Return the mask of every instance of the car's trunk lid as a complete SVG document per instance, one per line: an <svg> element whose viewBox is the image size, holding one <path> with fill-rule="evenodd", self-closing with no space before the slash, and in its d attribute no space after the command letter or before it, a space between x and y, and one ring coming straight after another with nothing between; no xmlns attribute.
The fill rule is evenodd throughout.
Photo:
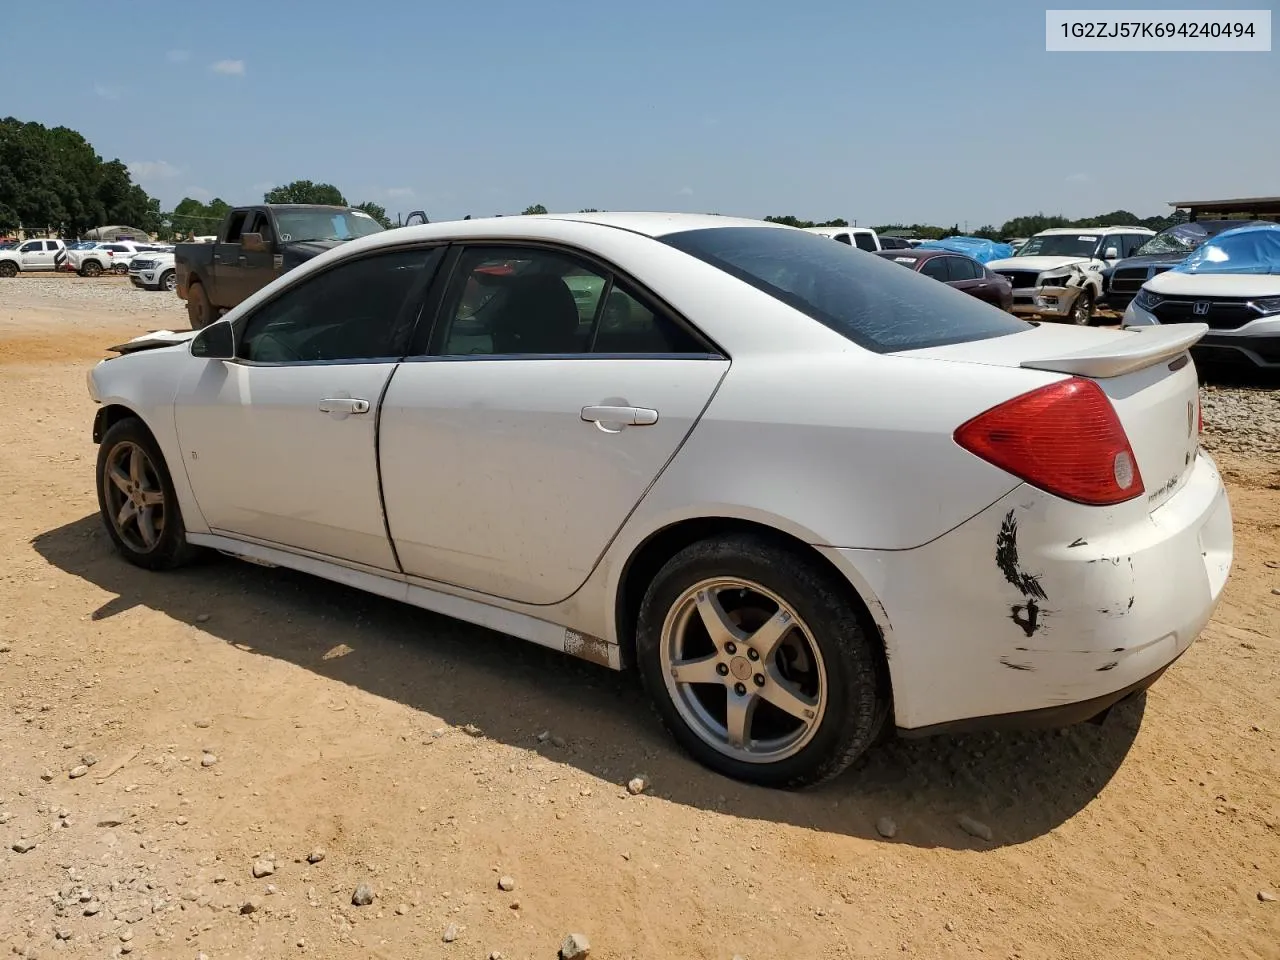
<svg viewBox="0 0 1280 960"><path fill-rule="evenodd" d="M1187 350L1209 329L1203 324L1116 330L1041 324L1023 333L910 352L912 356L959 362L979 363L1084 377L1095 381L1109 397L1126 432L1144 483L1147 509L1154 510L1177 492L1193 466L1199 441L1198 378Z"/></svg>

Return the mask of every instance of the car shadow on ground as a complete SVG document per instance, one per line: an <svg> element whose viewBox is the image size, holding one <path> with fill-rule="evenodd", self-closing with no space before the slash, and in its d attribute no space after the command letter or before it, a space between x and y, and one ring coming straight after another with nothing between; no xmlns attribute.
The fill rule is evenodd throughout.
<svg viewBox="0 0 1280 960"><path fill-rule="evenodd" d="M876 820L889 815L900 828L895 843L974 850L1019 843L1047 833L1085 807L1116 772L1132 745L1144 713L1142 694L1115 708L1102 725L1086 724L1064 731L938 737L914 741L892 739L875 748L844 776L818 789L794 793L753 788L717 776L685 757L663 731L633 675L616 673L519 640L292 571L263 568L221 556L182 571L158 574L138 570L117 557L96 514L37 536L32 545L47 561L115 596L89 615L100 621L137 606L151 608L256 654L280 659L459 725L474 724L489 738L537 752L618 784L643 771L658 794L693 807L865 838L877 838ZM972 837L957 826L962 814L991 826L991 842ZM353 652L327 661L322 656L341 643ZM544 730L565 744L537 739Z"/></svg>

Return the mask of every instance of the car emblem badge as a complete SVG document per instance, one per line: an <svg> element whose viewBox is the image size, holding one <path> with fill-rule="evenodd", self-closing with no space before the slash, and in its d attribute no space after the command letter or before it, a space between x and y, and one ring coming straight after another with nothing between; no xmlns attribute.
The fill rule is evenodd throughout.
<svg viewBox="0 0 1280 960"><path fill-rule="evenodd" d="M1210 301L1196 301L1193 306L1193 313L1197 316L1203 316L1208 314L1210 306Z"/></svg>

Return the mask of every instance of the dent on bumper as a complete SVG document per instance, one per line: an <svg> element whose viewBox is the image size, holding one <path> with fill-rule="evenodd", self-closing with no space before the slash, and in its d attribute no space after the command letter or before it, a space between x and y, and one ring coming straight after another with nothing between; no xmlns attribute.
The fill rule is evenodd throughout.
<svg viewBox="0 0 1280 960"><path fill-rule="evenodd" d="M1181 490L1151 514L1077 506L1024 485L961 526L927 546L907 551L826 550L835 564L856 570L882 609L897 725L905 730L944 727L979 718L998 726L1000 716L1064 708L1106 698L1152 680L1191 645L1212 614L1226 581L1232 558L1231 512L1216 465L1203 453ZM1074 539L1059 536L1062 530L1080 531Z"/></svg>
<svg viewBox="0 0 1280 960"><path fill-rule="evenodd" d="M1040 287L1033 290L1027 289L1016 291L1013 309L1014 314L1060 317L1069 315L1082 288L1068 287Z"/></svg>

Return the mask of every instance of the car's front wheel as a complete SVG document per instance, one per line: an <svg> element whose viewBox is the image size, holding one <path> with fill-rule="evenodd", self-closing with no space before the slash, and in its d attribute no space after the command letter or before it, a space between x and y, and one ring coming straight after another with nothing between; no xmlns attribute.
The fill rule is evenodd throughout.
<svg viewBox="0 0 1280 960"><path fill-rule="evenodd" d="M1094 315L1094 296L1089 288L1083 288L1072 307L1071 318L1074 324L1086 326L1091 325Z"/></svg>
<svg viewBox="0 0 1280 960"><path fill-rule="evenodd" d="M160 279L160 288L168 292L174 292L176 288L176 272L171 270L164 273Z"/></svg>
<svg viewBox="0 0 1280 960"><path fill-rule="evenodd" d="M94 278L99 276L103 273L103 269L100 263L95 260L90 260L83 264L78 273L83 277Z"/></svg>
<svg viewBox="0 0 1280 960"><path fill-rule="evenodd" d="M118 552L131 563L152 570L170 569L187 563L199 555L199 549L187 544L185 529L171 477L157 443L140 419L130 417L118 422L108 429L99 446L97 465L97 490L101 517Z"/></svg>
<svg viewBox="0 0 1280 960"><path fill-rule="evenodd" d="M637 658L647 688L664 723L684 748L705 765L732 778L772 787L795 788L817 784L840 774L877 739L889 710L888 683L876 631L838 576L799 552L753 535L737 535L694 543L676 555L659 571L645 594L637 630Z"/></svg>

